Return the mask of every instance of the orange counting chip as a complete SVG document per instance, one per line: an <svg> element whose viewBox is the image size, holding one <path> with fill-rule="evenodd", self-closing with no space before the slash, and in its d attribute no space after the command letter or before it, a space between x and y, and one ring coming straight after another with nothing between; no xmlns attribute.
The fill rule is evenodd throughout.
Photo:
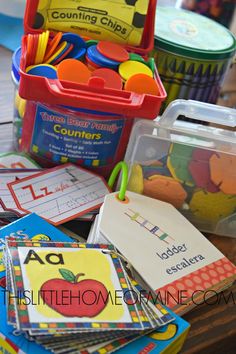
<svg viewBox="0 0 236 354"><path fill-rule="evenodd" d="M54 37L48 44L44 58L44 61L47 61L54 52L56 49L62 37L62 32L58 32Z"/></svg>
<svg viewBox="0 0 236 354"><path fill-rule="evenodd" d="M33 34L32 37L33 35L33 40L32 55L32 65L34 65L36 57L37 48L38 48L39 35L37 34Z"/></svg>
<svg viewBox="0 0 236 354"><path fill-rule="evenodd" d="M141 74L136 74L132 76L126 81L125 86L124 85L125 90L135 92L141 94L148 94L157 96L159 94L159 90L156 80L145 74Z"/></svg>
<svg viewBox="0 0 236 354"><path fill-rule="evenodd" d="M87 84L90 77L91 77L91 73L85 64L75 59L66 59L61 62L57 65L58 79L61 80L68 81L80 83L85 83Z"/></svg>
<svg viewBox="0 0 236 354"><path fill-rule="evenodd" d="M27 40L27 50L26 61L26 65L28 66L32 64L32 60L33 44L33 35L29 34L28 33Z"/></svg>
<svg viewBox="0 0 236 354"><path fill-rule="evenodd" d="M210 159L210 173L211 179L220 189L223 193L228 194L236 194L236 156L231 155L222 153L218 153L217 156L215 153Z"/></svg>
<svg viewBox="0 0 236 354"><path fill-rule="evenodd" d="M175 178L158 175L154 177L148 179L144 179L144 185L143 194L150 197L166 202L170 203L177 208L181 208L184 203L186 198L187 198L187 194L180 182L176 181Z"/></svg>

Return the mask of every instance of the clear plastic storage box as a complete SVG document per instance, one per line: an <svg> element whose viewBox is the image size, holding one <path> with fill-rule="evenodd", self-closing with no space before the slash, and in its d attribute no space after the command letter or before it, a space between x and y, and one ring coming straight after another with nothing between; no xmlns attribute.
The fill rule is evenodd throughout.
<svg viewBox="0 0 236 354"><path fill-rule="evenodd" d="M202 231L228 236L236 237L236 133L233 129L236 125L236 110L228 108L189 100L176 100L169 105L160 119L153 121L139 120L133 128L125 159L130 167L130 171L128 189L132 191L171 203L191 222ZM195 122L176 120L181 115L195 120ZM202 123L209 122L208 126Z"/></svg>

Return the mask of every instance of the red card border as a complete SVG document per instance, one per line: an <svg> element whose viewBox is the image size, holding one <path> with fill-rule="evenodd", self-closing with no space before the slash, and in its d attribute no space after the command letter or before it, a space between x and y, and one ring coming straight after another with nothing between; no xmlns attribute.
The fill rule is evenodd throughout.
<svg viewBox="0 0 236 354"><path fill-rule="evenodd" d="M16 174L20 173L31 172L38 171L41 169L29 169L25 168L19 169L12 169L8 168L6 169L0 169L0 179L2 174L7 174L16 172ZM20 217L27 215L28 214L23 215L13 209L7 208L5 204L1 198L1 195L0 197L0 204L6 212L11 212L15 214ZM15 182L11 182L9 183L13 183ZM29 177L31 177L30 175ZM25 176L24 178L26 178ZM7 185L8 187L8 184ZM13 198L14 200L14 197Z"/></svg>
<svg viewBox="0 0 236 354"><path fill-rule="evenodd" d="M21 179L17 181L11 182L7 184L8 187L18 208L27 214L31 214L32 213L27 210L22 208L20 203L12 187L12 186L28 180L31 180L38 177L57 170L66 168L67 167L74 166L77 168L93 175L100 178L109 191L111 192L111 188L108 185L104 177L97 174L79 166L77 166L71 163L67 163L53 168L42 171L33 175L34 176L29 176ZM100 208L100 206L104 203L101 203L96 206L85 210L70 217L68 217L58 222L54 222L49 219L40 216L48 222L55 226L57 226L66 222L72 220L93 210Z"/></svg>

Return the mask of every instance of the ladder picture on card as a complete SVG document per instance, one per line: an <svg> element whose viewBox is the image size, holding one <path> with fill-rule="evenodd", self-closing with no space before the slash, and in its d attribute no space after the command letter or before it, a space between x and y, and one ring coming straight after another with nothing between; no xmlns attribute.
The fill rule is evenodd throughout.
<svg viewBox="0 0 236 354"><path fill-rule="evenodd" d="M157 236L160 240L166 242L164 243L169 244L168 239L174 240L174 238L164 231L159 227L146 219L139 213L130 209L128 209L125 213L131 220L137 223L142 227L149 231L152 235Z"/></svg>

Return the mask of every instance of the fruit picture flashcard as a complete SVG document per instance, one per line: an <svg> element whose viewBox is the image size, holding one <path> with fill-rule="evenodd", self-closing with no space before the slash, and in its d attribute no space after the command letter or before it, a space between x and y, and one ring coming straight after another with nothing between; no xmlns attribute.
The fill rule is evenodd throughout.
<svg viewBox="0 0 236 354"><path fill-rule="evenodd" d="M137 308L131 294L127 292L129 286L119 258L113 253L109 253L113 246L109 245L95 245L71 243L37 242L27 240L18 242L14 241L8 241L9 251L13 260L13 272L18 280L15 285L15 291L28 292L28 297L33 296L29 302L26 298L25 304L17 305L17 310L21 329L48 329L52 323L54 327L69 329L74 324L76 328L89 328L100 329L104 326L113 328L130 328L141 329Z"/></svg>

